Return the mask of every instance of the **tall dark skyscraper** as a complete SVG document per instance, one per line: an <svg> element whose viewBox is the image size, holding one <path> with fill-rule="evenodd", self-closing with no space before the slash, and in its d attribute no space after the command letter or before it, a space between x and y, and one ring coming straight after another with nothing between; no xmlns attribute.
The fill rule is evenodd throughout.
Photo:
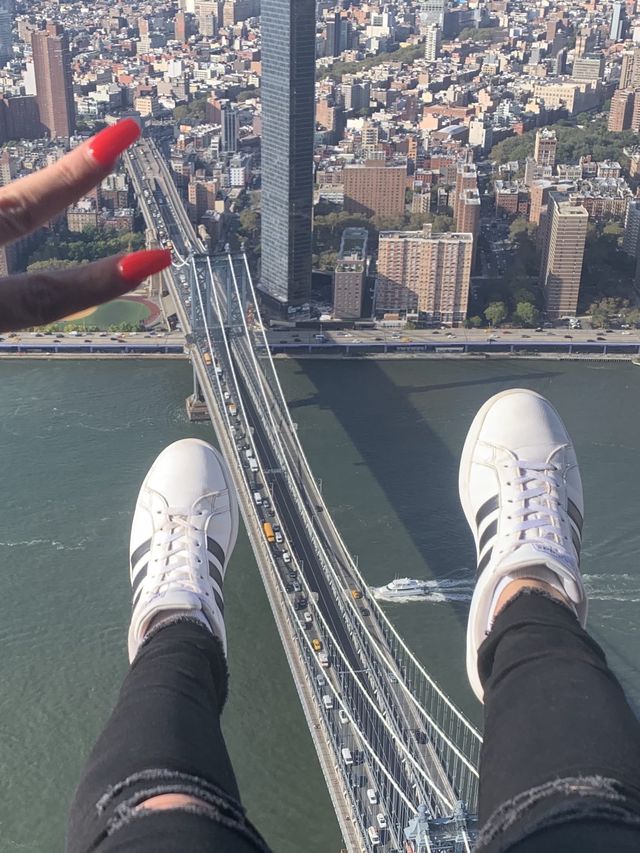
<svg viewBox="0 0 640 853"><path fill-rule="evenodd" d="M221 135L222 151L225 153L236 153L238 149L239 115L237 109L234 105L227 102L221 106L221 121L222 131Z"/></svg>
<svg viewBox="0 0 640 853"><path fill-rule="evenodd" d="M45 30L33 31L31 39L35 76L37 99L42 124L48 129L51 138L71 136L75 131L75 108L73 96L71 61L68 40L61 25L49 21Z"/></svg>
<svg viewBox="0 0 640 853"><path fill-rule="evenodd" d="M315 0L261 0L262 58L262 260L260 289L282 303L299 306L310 298L311 280L313 178L315 43Z"/></svg>
<svg viewBox="0 0 640 853"><path fill-rule="evenodd" d="M14 0L0 0L0 66L4 66L12 56L12 30L14 14Z"/></svg>

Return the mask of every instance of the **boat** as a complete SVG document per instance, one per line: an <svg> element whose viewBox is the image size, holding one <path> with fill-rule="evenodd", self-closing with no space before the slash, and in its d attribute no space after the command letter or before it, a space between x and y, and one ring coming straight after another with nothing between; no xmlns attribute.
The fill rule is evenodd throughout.
<svg viewBox="0 0 640 853"><path fill-rule="evenodd" d="M375 590L378 594L388 598L427 595L433 591L433 581L424 581L408 578L398 578Z"/></svg>

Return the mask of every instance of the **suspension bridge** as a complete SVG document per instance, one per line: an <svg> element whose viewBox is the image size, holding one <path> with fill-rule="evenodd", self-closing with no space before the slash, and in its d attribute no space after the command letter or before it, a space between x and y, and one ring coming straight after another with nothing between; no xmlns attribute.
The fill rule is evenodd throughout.
<svg viewBox="0 0 640 853"><path fill-rule="evenodd" d="M348 852L469 853L473 848L481 738L477 730L454 705L412 653L375 599L368 595L366 583L332 519L302 447L270 353L251 274L244 254L224 251L212 257L190 221L164 159L152 141L142 140L123 156L146 223L148 246L171 241L176 262L163 276L163 284L172 296L194 371L194 390L189 402L193 412L207 411L232 471L245 523Z"/></svg>

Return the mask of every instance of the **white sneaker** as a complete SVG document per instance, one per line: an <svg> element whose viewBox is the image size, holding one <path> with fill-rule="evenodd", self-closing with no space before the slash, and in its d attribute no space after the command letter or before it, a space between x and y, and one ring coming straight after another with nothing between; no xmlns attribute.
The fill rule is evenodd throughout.
<svg viewBox="0 0 640 853"><path fill-rule="evenodd" d="M130 566L133 600L133 609L128 639L129 659L133 661L152 620L161 613L193 615L209 627L222 642L226 655L226 636L224 620L223 585L226 567L237 538L238 526L238 508L234 486L225 462L219 452L201 439L186 439L174 443L163 450L152 465L140 489L132 524L130 547Z"/></svg>
<svg viewBox="0 0 640 853"><path fill-rule="evenodd" d="M484 694L478 675L477 650L492 627L498 598L507 584L516 578L533 578L545 581L563 593L571 602L582 625L586 624L587 602L579 566L583 512L582 485L575 452L569 435L558 413L544 397L529 390L515 389L497 394L482 406L471 425L462 454L459 476L459 491L464 512L475 539L478 563L476 584L472 600L467 631L467 672L473 690L481 702Z"/></svg>

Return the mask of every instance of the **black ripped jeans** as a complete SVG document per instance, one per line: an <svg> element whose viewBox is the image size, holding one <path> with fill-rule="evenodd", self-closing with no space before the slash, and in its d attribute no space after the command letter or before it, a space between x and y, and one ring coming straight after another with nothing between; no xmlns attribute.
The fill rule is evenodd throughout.
<svg viewBox="0 0 640 853"><path fill-rule="evenodd" d="M628 853L640 851L640 726L598 644L581 628L571 611L541 593L529 592L515 597L496 618L492 631L479 650L479 670L485 693L485 730L480 766L479 825L478 853Z"/></svg>
<svg viewBox="0 0 640 853"><path fill-rule="evenodd" d="M518 596L498 615L493 630L480 649L480 671L485 691L485 733L480 772L478 853L638 853L640 849L640 728L598 645L582 630L568 609L535 592ZM227 674L222 646L203 626L187 619L158 629L145 643L127 675L116 707L90 757L70 812L66 853L266 853L268 847L245 817L220 727L220 716L226 696ZM139 803L161 793L185 793L199 798L205 805L167 811L135 810Z"/></svg>
<svg viewBox="0 0 640 853"><path fill-rule="evenodd" d="M128 672L115 709L90 756L69 814L66 853L205 853L268 853L269 848L246 818L220 726L220 718L227 692L227 667L221 643L200 624L184 618L150 633ZM137 809L137 805L155 795L177 793L195 796L205 804L164 811Z"/></svg>

